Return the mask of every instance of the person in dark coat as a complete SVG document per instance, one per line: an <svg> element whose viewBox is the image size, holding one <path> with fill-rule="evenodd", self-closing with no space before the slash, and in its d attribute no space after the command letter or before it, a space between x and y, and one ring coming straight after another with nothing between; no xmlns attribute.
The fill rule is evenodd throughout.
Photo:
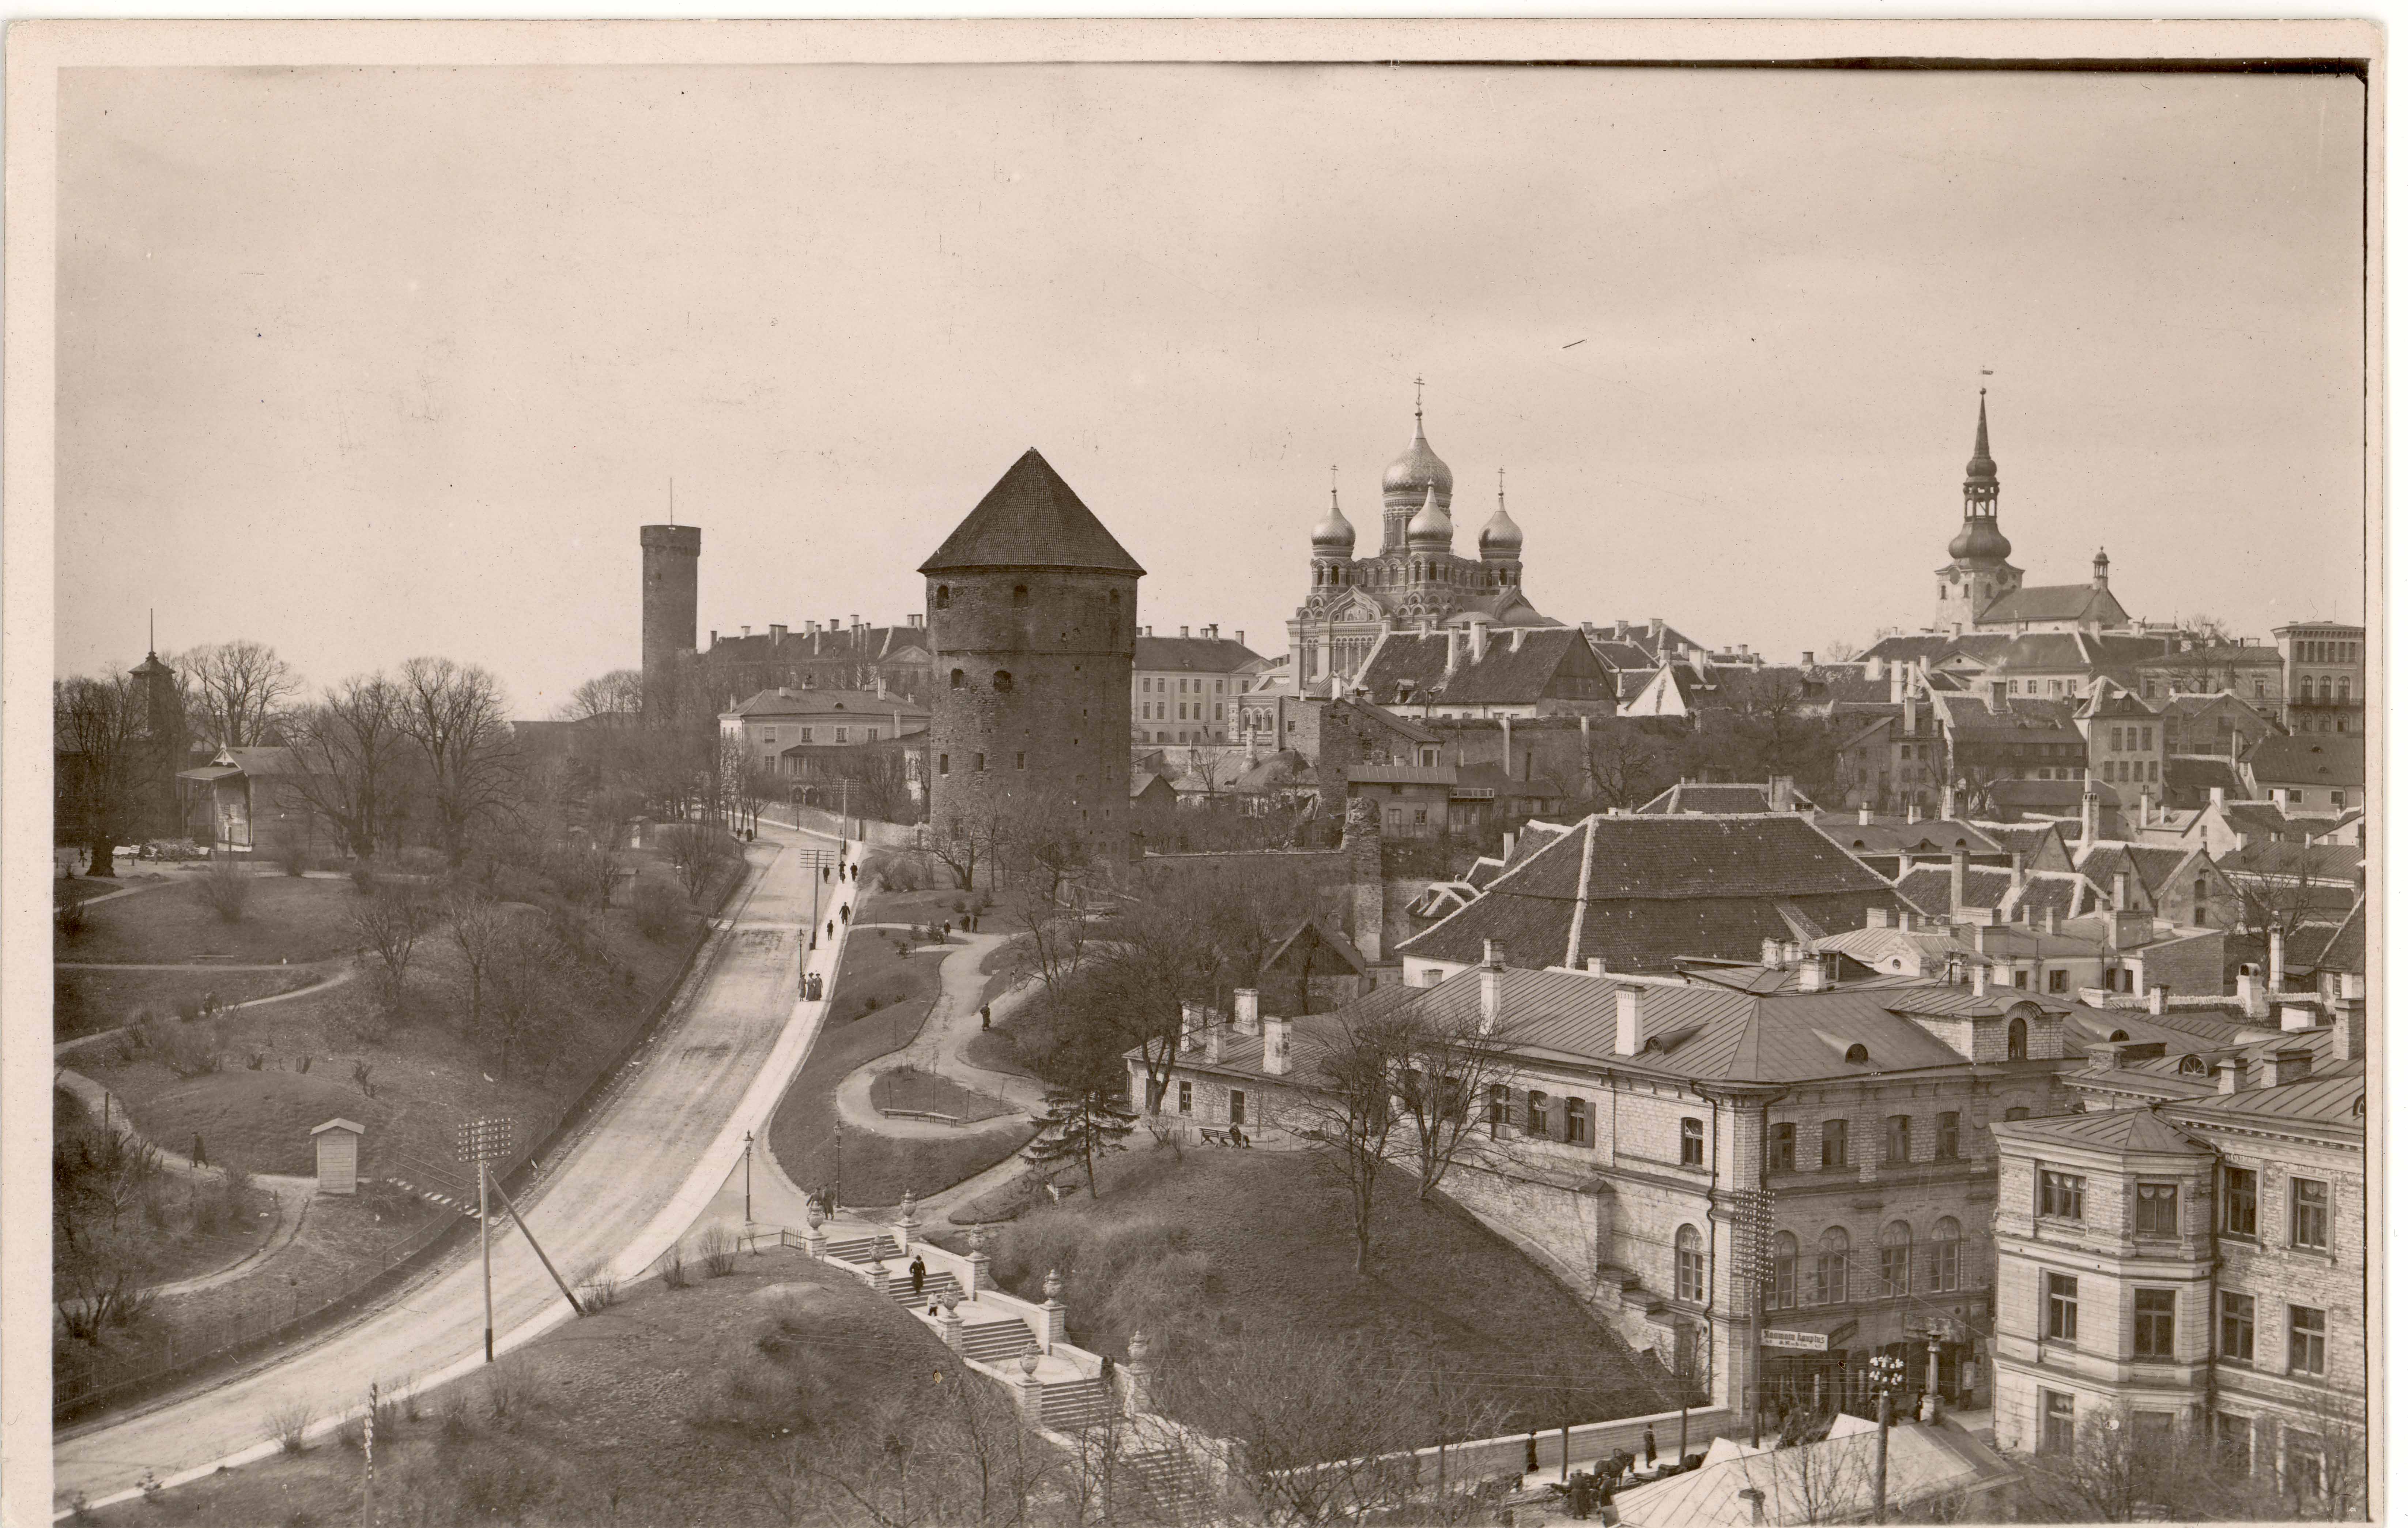
<svg viewBox="0 0 2408 1528"><path fill-rule="evenodd" d="M202 1135L197 1132L194 1138L191 1155L192 1164L197 1168L207 1167L208 1163Z"/></svg>
<svg viewBox="0 0 2408 1528"><path fill-rule="evenodd" d="M1534 1473L1539 1469L1538 1449L1535 1432L1530 1432L1526 1439L1525 1473Z"/></svg>
<svg viewBox="0 0 2408 1528"><path fill-rule="evenodd" d="M1652 1470L1656 1467L1657 1459L1657 1445L1652 1425L1645 1429L1643 1436L1644 1460L1647 1467Z"/></svg>
<svg viewBox="0 0 2408 1528"><path fill-rule="evenodd" d="M914 1255L910 1266L912 1291L915 1297L924 1292L926 1272L924 1261L919 1255Z"/></svg>
<svg viewBox="0 0 2408 1528"><path fill-rule="evenodd" d="M991 1028L991 1004L982 1006L982 1030L985 1031Z"/></svg>

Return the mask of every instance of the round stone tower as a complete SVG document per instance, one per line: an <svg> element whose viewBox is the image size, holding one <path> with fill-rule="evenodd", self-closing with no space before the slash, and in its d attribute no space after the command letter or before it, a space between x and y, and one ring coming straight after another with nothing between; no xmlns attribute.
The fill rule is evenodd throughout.
<svg viewBox="0 0 2408 1528"><path fill-rule="evenodd" d="M670 719L661 714L673 696L672 680L681 658L695 652L697 627L697 581L701 534L699 526L649 524L638 530L642 553L641 659L646 712L656 721Z"/></svg>
<svg viewBox="0 0 2408 1528"><path fill-rule="evenodd" d="M927 632L936 668L928 756L931 831L939 835L1065 829L1083 839L1098 860L1125 858L1128 848L1130 699L1138 583L1144 571L1037 451L1030 449L1012 466L920 569L926 580Z"/></svg>

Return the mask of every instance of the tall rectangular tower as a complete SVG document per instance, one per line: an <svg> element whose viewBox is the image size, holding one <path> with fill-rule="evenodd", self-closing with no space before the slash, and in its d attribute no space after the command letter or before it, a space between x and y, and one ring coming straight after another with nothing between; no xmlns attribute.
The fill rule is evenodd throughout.
<svg viewBox="0 0 2408 1528"><path fill-rule="evenodd" d="M674 698L674 680L681 659L695 651L698 616L697 584L701 532L697 526L649 525L638 529L642 555L641 656L645 707L648 719L660 723L672 719L665 714Z"/></svg>
<svg viewBox="0 0 2408 1528"><path fill-rule="evenodd" d="M929 641L936 671L932 699L930 826L936 834L1015 835L1059 827L1084 840L1097 860L1125 858L1128 847L1130 698L1138 581L1145 572L1034 449L1025 453L920 569L926 580Z"/></svg>

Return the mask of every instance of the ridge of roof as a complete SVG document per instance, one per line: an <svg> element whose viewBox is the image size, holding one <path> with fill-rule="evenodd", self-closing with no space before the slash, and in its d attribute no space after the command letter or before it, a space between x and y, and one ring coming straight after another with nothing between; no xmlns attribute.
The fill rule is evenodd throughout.
<svg viewBox="0 0 2408 1528"><path fill-rule="evenodd" d="M1033 446L1012 464L920 568L922 573L992 568L1059 568L1093 569L1140 575L1145 571Z"/></svg>

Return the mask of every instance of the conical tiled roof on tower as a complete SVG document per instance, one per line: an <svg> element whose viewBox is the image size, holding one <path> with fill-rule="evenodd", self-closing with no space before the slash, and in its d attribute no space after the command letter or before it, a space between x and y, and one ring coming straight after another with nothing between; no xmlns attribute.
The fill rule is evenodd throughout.
<svg viewBox="0 0 2408 1528"><path fill-rule="evenodd" d="M1141 574L1145 572L1037 450L1030 448L1012 465L920 569L921 572L1006 567L1091 569Z"/></svg>
<svg viewBox="0 0 2408 1528"><path fill-rule="evenodd" d="M1967 477L1977 479L1995 479L1997 475L1996 462L1991 458L1986 422L1986 390L1984 390L1978 408L1977 420L1977 434L1972 455L1967 466Z"/></svg>

